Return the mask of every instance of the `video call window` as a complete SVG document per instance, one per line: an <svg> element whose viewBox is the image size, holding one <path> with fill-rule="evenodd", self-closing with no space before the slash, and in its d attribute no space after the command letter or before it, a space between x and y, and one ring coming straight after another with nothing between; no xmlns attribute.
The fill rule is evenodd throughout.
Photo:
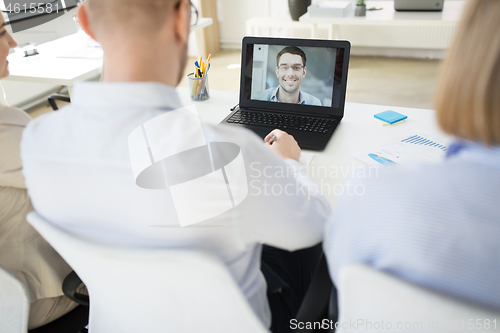
<svg viewBox="0 0 500 333"><path fill-rule="evenodd" d="M342 67L343 55L336 48L314 47L303 47L276 45L264 45L254 44L251 91L251 99L266 101L331 107L333 102L333 107L338 107L341 87Z"/></svg>

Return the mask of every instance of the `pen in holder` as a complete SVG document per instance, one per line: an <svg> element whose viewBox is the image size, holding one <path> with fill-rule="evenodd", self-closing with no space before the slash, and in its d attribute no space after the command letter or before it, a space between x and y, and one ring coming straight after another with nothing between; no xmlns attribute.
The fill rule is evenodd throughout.
<svg viewBox="0 0 500 333"><path fill-rule="evenodd" d="M195 77L194 73L190 73L187 77L188 81L188 87L190 95L191 100L196 101L201 101L209 99L209 93L208 76L206 75L202 77Z"/></svg>

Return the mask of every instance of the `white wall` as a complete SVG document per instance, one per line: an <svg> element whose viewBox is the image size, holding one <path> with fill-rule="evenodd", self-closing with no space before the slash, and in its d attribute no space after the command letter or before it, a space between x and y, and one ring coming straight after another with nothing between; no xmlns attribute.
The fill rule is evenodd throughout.
<svg viewBox="0 0 500 333"><path fill-rule="evenodd" d="M288 6L288 0L217 0L218 14L219 18L220 30L221 47L225 49L241 49L241 39L246 35L246 20L255 17L290 17ZM306 29L303 31L279 31L278 35L295 35L298 37L310 37L310 30ZM312 0L312 3L320 2L323 0ZM278 32L272 32L275 34Z"/></svg>
<svg viewBox="0 0 500 333"><path fill-rule="evenodd" d="M246 20L258 16L273 16L278 15L281 11L288 15L288 0L253 0L249 1L245 0L217 0L218 17L219 21L221 48L228 48L237 49L241 48L241 41L246 32Z"/></svg>
<svg viewBox="0 0 500 333"><path fill-rule="evenodd" d="M220 29L221 48L226 49L241 49L241 39L246 35L246 20L255 17L289 17L288 0L217 0ZM353 47L353 54L370 55L400 56L407 57L442 58L444 53L440 50L428 50L392 49ZM306 38L310 38L310 28L302 29L274 29L268 34L276 36ZM326 29L320 29L318 32L318 38L327 38L327 33ZM324 0L312 0L313 4ZM461 0L445 0L446 2L451 1L463 1ZM393 1L391 0L378 0L381 1ZM355 0L351 0L355 4Z"/></svg>

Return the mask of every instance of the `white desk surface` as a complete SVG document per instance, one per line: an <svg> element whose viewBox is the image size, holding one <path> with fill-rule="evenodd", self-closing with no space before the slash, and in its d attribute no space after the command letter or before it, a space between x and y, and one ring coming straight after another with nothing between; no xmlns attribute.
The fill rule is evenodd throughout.
<svg viewBox="0 0 500 333"><path fill-rule="evenodd" d="M87 80L97 76L101 73L102 67L102 59L61 58L57 57L64 52L84 48L90 45L90 37L81 32L39 45L37 47L39 55L28 57L23 57L18 53L14 53L8 56L10 75L4 80L54 84L70 86L76 81Z"/></svg>
<svg viewBox="0 0 500 333"><path fill-rule="evenodd" d="M353 8L351 15L346 17L310 17L308 12L299 18L299 22L322 24L320 23L330 24L373 25L380 24L389 25L402 25L406 24L413 25L421 23L442 25L447 24L456 24L460 18L466 1L450 1L444 3L443 11L436 12L428 11L423 12L401 11L395 11L393 1L366 1L367 8L376 7L382 7L382 10L370 11L367 10L365 17L355 17Z"/></svg>
<svg viewBox="0 0 500 333"><path fill-rule="evenodd" d="M61 58L57 56L69 51L81 49L98 45L94 42L83 32L79 32L53 41L37 45L39 55L28 57L23 57L18 53L14 53L8 56L10 75L4 80L52 84L57 85L64 85L70 88L76 81L88 80L97 77L102 71L102 57L99 59L75 58ZM198 24L191 28L191 32L198 31L212 24L213 22L212 18L199 18Z"/></svg>
<svg viewBox="0 0 500 333"><path fill-rule="evenodd" d="M334 192L341 189L336 185L343 185L347 176L351 175L355 168L364 164L352 158L352 155L361 152L374 148L379 148L391 140L423 130L432 135L446 138L437 125L435 117L435 111L431 110L351 103L346 103L344 117L324 151L320 152L314 152L314 157L308 168L309 175L319 184L326 184L324 188L331 189L330 193L324 193L333 206L337 197ZM237 104L239 100L239 94L235 92L229 92L210 90L210 100L199 102L191 102L187 88L176 88L184 105L195 104L202 121L216 125L230 113L230 108ZM409 117L404 123L388 126L382 126L374 120L373 115L386 110L391 110L405 114ZM324 166L329 174L338 173L338 177L325 177Z"/></svg>

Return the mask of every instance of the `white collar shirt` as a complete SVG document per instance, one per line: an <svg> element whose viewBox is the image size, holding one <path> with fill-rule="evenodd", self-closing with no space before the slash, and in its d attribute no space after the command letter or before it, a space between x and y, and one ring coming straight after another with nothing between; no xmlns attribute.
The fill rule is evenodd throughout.
<svg viewBox="0 0 500 333"><path fill-rule="evenodd" d="M171 191L153 190L137 187L132 169L128 142L131 133L148 121L182 107L179 97L173 88L159 83L107 83L81 82L74 87L71 104L57 112L42 116L32 121L23 134L21 149L27 188L36 211L53 223L81 236L112 244L143 247L186 248L212 253L226 265L259 318L269 327L270 313L266 296L266 285L260 269L261 242L292 251L311 246L321 241L324 223L330 213L330 206L320 194L319 188L306 174L298 162L290 160L283 161L267 148L256 135L246 130L225 126L201 125L207 142L229 142L238 145L243 155L248 183L248 195L237 207L199 224L224 226L220 228L180 228ZM182 120L159 138L165 146L178 144L184 140L193 140L193 130ZM196 158L180 167L180 172L197 167Z"/></svg>

